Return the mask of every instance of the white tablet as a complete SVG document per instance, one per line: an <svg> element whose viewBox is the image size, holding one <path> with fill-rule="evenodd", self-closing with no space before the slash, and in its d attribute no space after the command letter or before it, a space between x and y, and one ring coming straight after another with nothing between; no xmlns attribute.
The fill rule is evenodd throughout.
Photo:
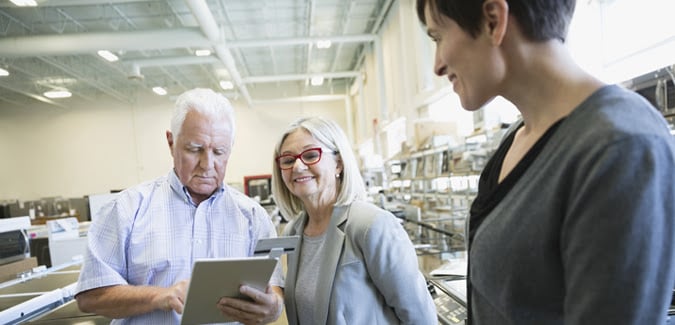
<svg viewBox="0 0 675 325"><path fill-rule="evenodd" d="M225 296L246 299L251 299L239 293L240 285L247 285L265 291L277 263L277 259L266 257L223 258L199 259L195 261L187 293L181 324L187 325L230 322L234 321L223 316L216 305L220 298Z"/></svg>

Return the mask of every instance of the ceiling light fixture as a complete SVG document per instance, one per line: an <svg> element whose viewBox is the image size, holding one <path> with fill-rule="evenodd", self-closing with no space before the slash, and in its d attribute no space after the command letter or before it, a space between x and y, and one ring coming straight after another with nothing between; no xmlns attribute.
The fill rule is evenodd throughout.
<svg viewBox="0 0 675 325"><path fill-rule="evenodd" d="M229 90L234 88L234 84L230 81L223 80L219 82L220 87L225 90Z"/></svg>
<svg viewBox="0 0 675 325"><path fill-rule="evenodd" d="M114 62L119 60L119 59L116 55L111 52L107 50L99 50L97 53L97 54L105 59L110 62Z"/></svg>
<svg viewBox="0 0 675 325"><path fill-rule="evenodd" d="M165 88L157 86L152 88L152 91L158 95L163 96L167 94L167 90Z"/></svg>
<svg viewBox="0 0 675 325"><path fill-rule="evenodd" d="M310 82L312 86L320 86L322 85L324 81L324 77L322 76L316 76L311 78Z"/></svg>
<svg viewBox="0 0 675 325"><path fill-rule="evenodd" d="M320 49L326 49L331 47L332 43L330 40L319 40L321 41L317 41L316 46Z"/></svg>
<svg viewBox="0 0 675 325"><path fill-rule="evenodd" d="M33 0L10 0L11 2L17 6L22 7L27 7L25 6L33 7L37 6L37 2Z"/></svg>
<svg viewBox="0 0 675 325"><path fill-rule="evenodd" d="M53 90L42 93L44 96L51 99L60 98L68 98L72 96L72 93L67 90Z"/></svg>
<svg viewBox="0 0 675 325"><path fill-rule="evenodd" d="M207 49L199 49L201 50L196 50L195 53L196 56L202 57L211 55L211 51Z"/></svg>
<svg viewBox="0 0 675 325"><path fill-rule="evenodd" d="M0 68L0 76L7 76L9 75L9 71L2 68Z"/></svg>

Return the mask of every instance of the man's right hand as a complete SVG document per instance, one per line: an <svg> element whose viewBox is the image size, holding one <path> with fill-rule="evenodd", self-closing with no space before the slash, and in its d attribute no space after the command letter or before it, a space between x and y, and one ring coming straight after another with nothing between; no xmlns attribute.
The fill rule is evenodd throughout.
<svg viewBox="0 0 675 325"><path fill-rule="evenodd" d="M121 318L125 318L148 313L158 310L168 311L175 310L177 313L182 314L188 286L188 280L183 280L167 288L152 286L141 286L121 285L102 287L82 292L76 295L76 299L80 310L87 313L92 313L115 319Z"/></svg>
<svg viewBox="0 0 675 325"><path fill-rule="evenodd" d="M166 289L154 298L153 305L159 306L157 308L165 311L174 310L178 313L182 314L184 308L184 304L187 292L188 284L188 280L183 280Z"/></svg>

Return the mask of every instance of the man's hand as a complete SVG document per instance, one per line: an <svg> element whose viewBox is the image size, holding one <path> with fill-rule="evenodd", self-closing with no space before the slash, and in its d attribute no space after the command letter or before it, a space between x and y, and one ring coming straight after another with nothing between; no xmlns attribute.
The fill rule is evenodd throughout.
<svg viewBox="0 0 675 325"><path fill-rule="evenodd" d="M253 302L248 301L235 298L223 297L220 299L217 305L223 315L230 317L246 325L255 324L264 324L272 322L278 319L282 312L283 308L283 299L281 289L277 287L273 288L269 285L265 292L244 285L240 287L240 293L252 298Z"/></svg>
<svg viewBox="0 0 675 325"><path fill-rule="evenodd" d="M188 285L188 280L182 280L168 288L153 286L144 286L118 285L98 288L82 292L75 297L77 301L79 309L84 312L93 313L111 318L126 318L148 313L158 310L170 311L174 310L179 313L183 312L185 298Z"/></svg>
<svg viewBox="0 0 675 325"><path fill-rule="evenodd" d="M159 309L166 311L175 310L178 314L182 314L188 286L188 280L183 280L178 282L170 287L165 289L159 294L154 297L152 304Z"/></svg>

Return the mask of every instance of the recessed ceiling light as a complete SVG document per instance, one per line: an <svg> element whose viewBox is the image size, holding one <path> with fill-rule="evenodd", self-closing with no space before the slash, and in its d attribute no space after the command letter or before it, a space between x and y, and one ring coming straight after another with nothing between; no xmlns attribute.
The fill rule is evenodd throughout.
<svg viewBox="0 0 675 325"><path fill-rule="evenodd" d="M153 92L157 94L158 95L163 96L167 94L167 90L165 88L157 86L152 88Z"/></svg>
<svg viewBox="0 0 675 325"><path fill-rule="evenodd" d="M316 77L312 77L310 82L312 86L318 86L322 85L324 81L324 77L322 76L314 76Z"/></svg>
<svg viewBox="0 0 675 325"><path fill-rule="evenodd" d="M73 78L69 78L60 76L56 77L50 76L35 80L35 83L44 87L52 89L68 89L70 85L76 84L77 80Z"/></svg>
<svg viewBox="0 0 675 325"><path fill-rule="evenodd" d="M326 49L331 47L332 43L330 40L319 40L321 41L317 41L316 46L317 44L317 48L322 49Z"/></svg>
<svg viewBox="0 0 675 325"><path fill-rule="evenodd" d="M51 90L53 91L48 91L43 93L43 94L45 97L54 99L55 98L68 98L72 96L72 93L67 90Z"/></svg>
<svg viewBox="0 0 675 325"><path fill-rule="evenodd" d="M0 76L7 76L9 75L9 71L2 68L0 68Z"/></svg>
<svg viewBox="0 0 675 325"><path fill-rule="evenodd" d="M227 81L223 80L219 82L221 88L225 90L229 90L234 88L234 84L230 81Z"/></svg>
<svg viewBox="0 0 675 325"><path fill-rule="evenodd" d="M195 51L195 55L198 56L202 57L203 56L207 56L211 55L211 51L207 49L200 49Z"/></svg>
<svg viewBox="0 0 675 325"><path fill-rule="evenodd" d="M114 54L107 50L99 50L97 53L97 54L105 59L110 62L114 62L119 60L119 58Z"/></svg>
<svg viewBox="0 0 675 325"><path fill-rule="evenodd" d="M11 2L17 6L23 7L28 6L33 7L37 6L37 2L33 0L10 0Z"/></svg>

